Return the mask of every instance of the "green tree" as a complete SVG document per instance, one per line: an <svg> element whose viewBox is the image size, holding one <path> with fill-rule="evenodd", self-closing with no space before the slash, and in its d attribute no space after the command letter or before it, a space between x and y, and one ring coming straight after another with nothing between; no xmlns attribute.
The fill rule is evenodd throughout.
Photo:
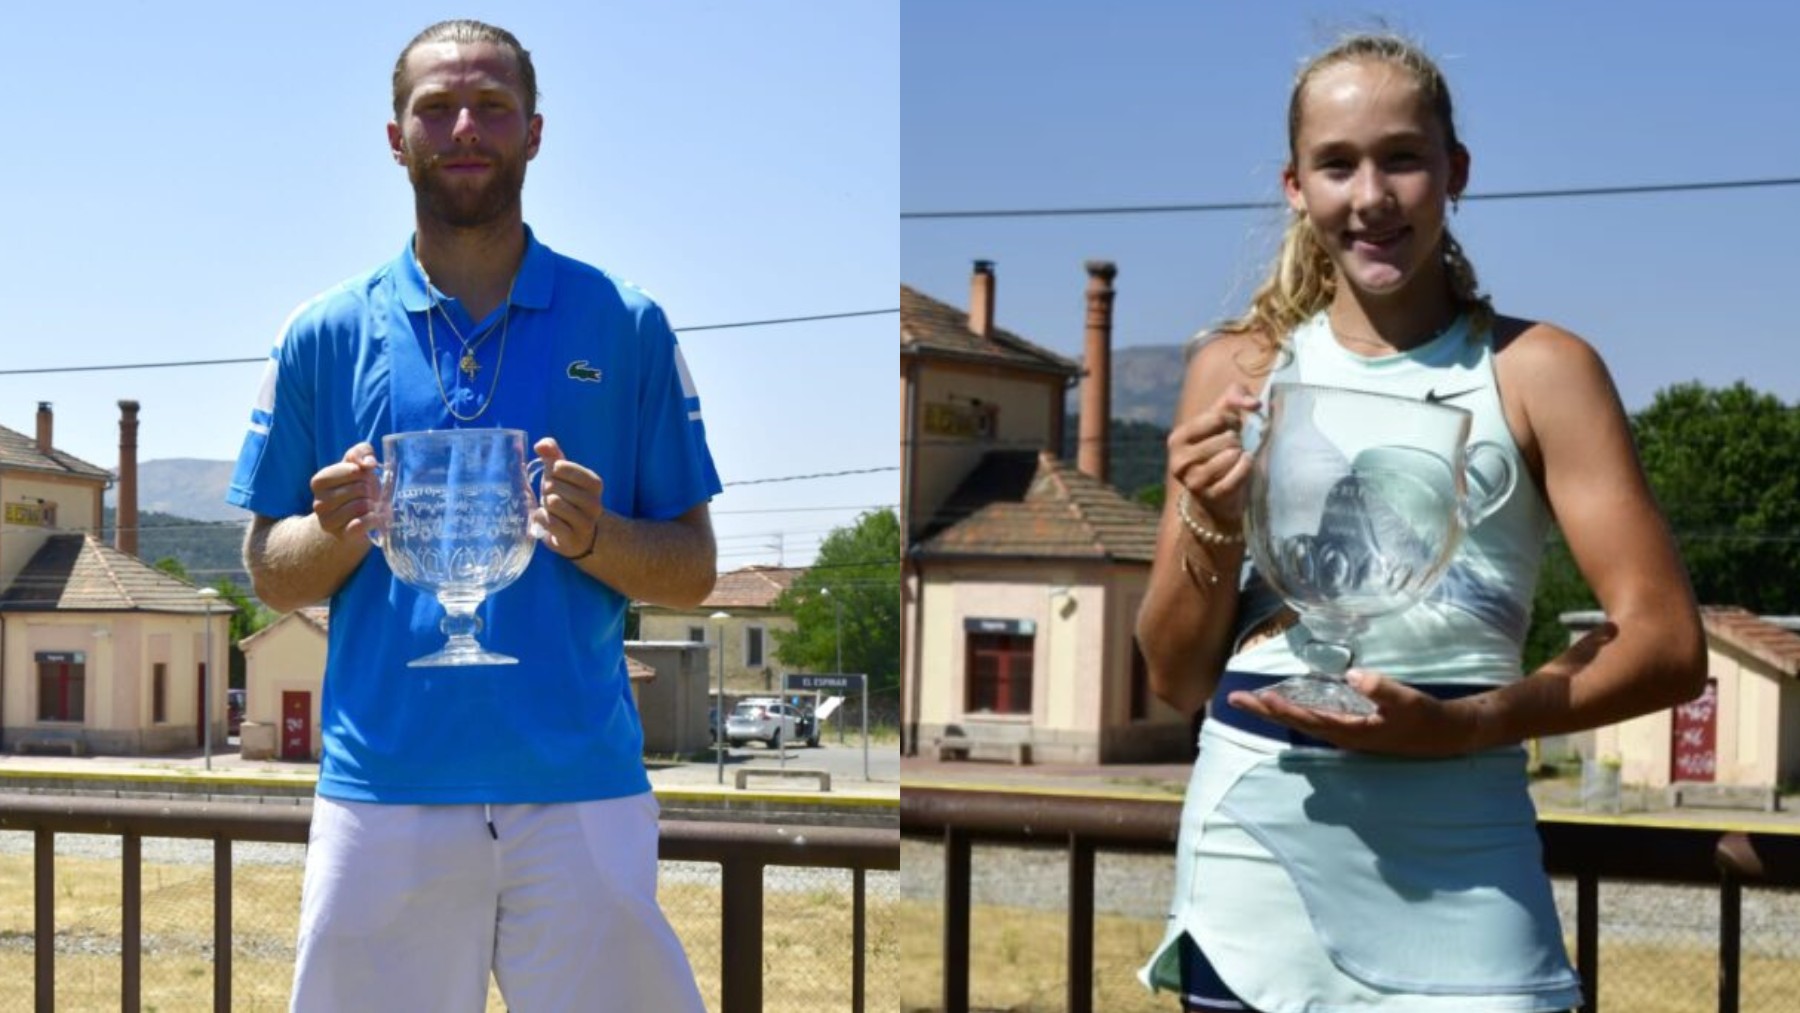
<svg viewBox="0 0 1800 1013"><path fill-rule="evenodd" d="M238 643L267 626L277 618L275 613L252 598L248 591L229 578L223 578L210 585L218 591L220 602L233 608L229 626L230 639L228 684L233 688L243 688L245 681L245 662ZM186 582L192 583L188 570L180 560L174 557L162 557L152 564L155 569Z"/></svg>
<svg viewBox="0 0 1800 1013"><path fill-rule="evenodd" d="M1699 600L1704 604L1737 605L1760 614L1793 614L1800 608L1800 412L1775 397L1755 391L1741 381L1728 388L1711 389L1694 382L1661 390L1651 405L1633 418L1633 431L1648 479L1676 537Z"/></svg>
<svg viewBox="0 0 1800 1013"><path fill-rule="evenodd" d="M835 528L823 542L813 565L776 600L775 609L793 617L797 626L792 631L774 630L775 657L784 664L806 672L838 672L839 617L841 613L842 671L867 674L871 693L898 686L900 658L900 611L899 578L901 539L897 514L892 508L862 514L851 526Z"/></svg>
<svg viewBox="0 0 1800 1013"><path fill-rule="evenodd" d="M1109 428L1109 483L1134 500L1160 508L1167 461L1168 427L1141 421L1114 418ZM1066 420L1062 453L1066 460L1078 460L1080 417L1072 413Z"/></svg>

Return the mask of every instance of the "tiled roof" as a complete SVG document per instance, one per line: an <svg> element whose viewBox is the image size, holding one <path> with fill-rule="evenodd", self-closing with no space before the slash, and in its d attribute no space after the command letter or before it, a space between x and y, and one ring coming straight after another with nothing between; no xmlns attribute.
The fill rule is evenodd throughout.
<svg viewBox="0 0 1800 1013"><path fill-rule="evenodd" d="M1784 675L1800 677L1800 635L1759 617L1740 607L1707 606L1701 608L1701 616L1707 632L1767 664Z"/></svg>
<svg viewBox="0 0 1800 1013"><path fill-rule="evenodd" d="M914 551L917 556L992 556L1101 559L1148 563L1154 556L1159 515L1049 453L997 452L988 454L950 498Z"/></svg>
<svg viewBox="0 0 1800 1013"><path fill-rule="evenodd" d="M1025 368L1073 376L1080 374L1080 367L1076 362L1047 350L1001 328L993 327L985 337L969 329L966 312L903 285L901 289L901 351L999 362Z"/></svg>
<svg viewBox="0 0 1800 1013"><path fill-rule="evenodd" d="M712 592L696 610L735 608L771 608L777 597L805 572L805 568L788 568L760 565L753 565L719 575Z"/></svg>
<svg viewBox="0 0 1800 1013"><path fill-rule="evenodd" d="M0 596L0 611L137 611L203 614L209 610L195 585L162 572L135 557L103 544L92 535L62 534L50 536ZM214 599L210 611L223 613L236 610L228 600Z"/></svg>
<svg viewBox="0 0 1800 1013"><path fill-rule="evenodd" d="M111 477L110 472L73 456L54 449L47 455L40 451L35 438L0 425L0 468L19 468L68 474L105 480Z"/></svg>
<svg viewBox="0 0 1800 1013"><path fill-rule="evenodd" d="M304 607L281 615L264 627L239 641L238 645L241 650L246 649L279 627L290 622L315 630L322 638L328 634L329 607L324 605Z"/></svg>

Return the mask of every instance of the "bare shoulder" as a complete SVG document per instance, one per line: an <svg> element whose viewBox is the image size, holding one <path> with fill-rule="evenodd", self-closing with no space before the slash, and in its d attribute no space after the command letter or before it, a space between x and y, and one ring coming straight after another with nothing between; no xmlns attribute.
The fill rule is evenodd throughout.
<svg viewBox="0 0 1800 1013"><path fill-rule="evenodd" d="M1511 428L1535 475L1543 473L1573 450L1580 457L1594 450L1599 433L1628 440L1625 413L1609 371L1596 349L1582 337L1554 323L1499 317L1495 323L1495 369Z"/></svg>
<svg viewBox="0 0 1800 1013"><path fill-rule="evenodd" d="M1586 339L1566 327L1543 320L1524 320L1518 317L1498 317L1494 322L1494 351L1502 362L1511 362L1526 369L1578 369L1596 367L1604 368L1600 355Z"/></svg>
<svg viewBox="0 0 1800 1013"><path fill-rule="evenodd" d="M1257 331L1249 330L1212 331L1196 339L1188 352L1176 419L1185 418L1216 400L1221 393L1235 383L1253 391L1260 386L1260 378L1266 376L1274 359L1274 345Z"/></svg>
<svg viewBox="0 0 1800 1013"><path fill-rule="evenodd" d="M1503 388L1510 388L1530 400L1537 400L1533 395L1569 393L1596 386L1611 390L1610 375L1600 355L1586 339L1555 323L1501 316L1495 322L1496 368L1500 371Z"/></svg>
<svg viewBox="0 0 1800 1013"><path fill-rule="evenodd" d="M1259 331L1253 330L1213 331L1195 339L1195 347L1188 353L1187 376L1191 382L1196 376L1224 377L1226 382L1248 382L1266 374L1274 357L1276 346Z"/></svg>

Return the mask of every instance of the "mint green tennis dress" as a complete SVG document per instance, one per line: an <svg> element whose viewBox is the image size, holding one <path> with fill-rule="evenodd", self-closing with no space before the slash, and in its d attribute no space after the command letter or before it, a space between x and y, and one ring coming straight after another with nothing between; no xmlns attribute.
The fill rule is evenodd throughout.
<svg viewBox="0 0 1800 1013"><path fill-rule="evenodd" d="M1523 748L1515 746L1444 760L1397 759L1306 745L1236 717L1220 694L1206 720L1182 818L1176 885L1166 937L1139 976L1153 988L1179 988L1176 941L1190 934L1229 989L1262 1013L1377 1011L1381 1013L1505 1013L1564 1010L1580 1005L1579 979L1568 962L1537 835ZM1370 358L1343 349L1321 314L1300 326L1270 380L1350 388L1454 405L1473 413L1472 441L1491 441L1511 456L1518 478L1507 500L1466 536L1446 576L1425 602L1376 622L1359 642L1358 665L1433 691L1500 686L1522 677L1520 658L1550 514L1512 439L1499 398L1488 334L1473 332L1466 317L1426 344L1401 354ZM1234 655L1226 666L1235 679L1304 673L1294 650L1308 634L1296 626ZM1247 566L1239 604L1239 637L1282 606L1265 583Z"/></svg>

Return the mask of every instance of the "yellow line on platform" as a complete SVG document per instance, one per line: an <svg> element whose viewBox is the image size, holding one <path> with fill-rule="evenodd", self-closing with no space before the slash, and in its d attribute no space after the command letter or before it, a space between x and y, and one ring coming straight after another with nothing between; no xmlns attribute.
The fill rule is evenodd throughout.
<svg viewBox="0 0 1800 1013"><path fill-rule="evenodd" d="M902 774L902 793L909 788L956 791L981 792L1058 797L1097 798L1163 802L1179 804L1184 800L1182 794L1140 792L1123 789L1093 789L1023 786L1008 783L948 782L920 781L908 783Z"/></svg>
<svg viewBox="0 0 1800 1013"><path fill-rule="evenodd" d="M0 769L0 780L66 780L79 782L192 783L256 787L281 786L310 788L316 784L316 777L301 775L275 774L257 777L201 771L188 772L171 770L166 772L141 771L75 771L55 769Z"/></svg>

